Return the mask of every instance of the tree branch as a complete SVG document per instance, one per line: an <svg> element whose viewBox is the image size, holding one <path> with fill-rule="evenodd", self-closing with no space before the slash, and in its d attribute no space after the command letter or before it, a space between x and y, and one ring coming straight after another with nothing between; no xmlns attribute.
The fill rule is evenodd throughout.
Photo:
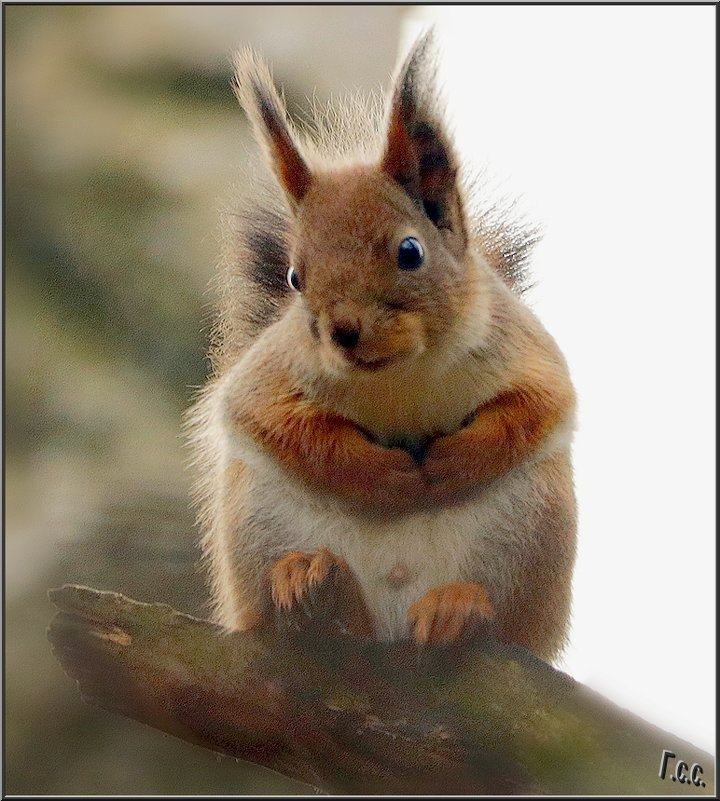
<svg viewBox="0 0 720 801"><path fill-rule="evenodd" d="M626 712L522 650L488 640L471 646L429 649L421 653L411 643L366 644L265 631L227 634L211 623L184 615L165 605L138 603L118 594L69 585L48 594L59 609L47 632L55 654L69 676L77 680L84 700L215 751L255 762L332 793L435 794L543 793L548 794L713 794L713 757ZM701 763L705 788L671 780L675 762L671 761L664 781L658 775L663 748L690 764Z"/></svg>

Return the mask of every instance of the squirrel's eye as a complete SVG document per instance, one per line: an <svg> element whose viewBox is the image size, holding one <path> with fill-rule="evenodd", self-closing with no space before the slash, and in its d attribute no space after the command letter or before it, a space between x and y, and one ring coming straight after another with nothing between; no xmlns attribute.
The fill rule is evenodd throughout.
<svg viewBox="0 0 720 801"><path fill-rule="evenodd" d="M402 270L413 270L417 269L422 265L424 258L424 251L419 241L414 237L407 237L399 244L398 257L398 267Z"/></svg>
<svg viewBox="0 0 720 801"><path fill-rule="evenodd" d="M301 291L300 281L296 271L294 267L290 266L287 271L286 278L288 285L293 289L299 292Z"/></svg>

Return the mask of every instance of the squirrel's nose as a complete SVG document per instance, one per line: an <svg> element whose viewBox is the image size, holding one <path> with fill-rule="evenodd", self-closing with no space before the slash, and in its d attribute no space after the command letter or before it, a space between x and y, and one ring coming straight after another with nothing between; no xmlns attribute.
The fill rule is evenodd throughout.
<svg viewBox="0 0 720 801"><path fill-rule="evenodd" d="M331 336L332 339L336 344L345 349L352 349L357 345L360 337L360 329L350 324L342 323L338 323L333 326Z"/></svg>

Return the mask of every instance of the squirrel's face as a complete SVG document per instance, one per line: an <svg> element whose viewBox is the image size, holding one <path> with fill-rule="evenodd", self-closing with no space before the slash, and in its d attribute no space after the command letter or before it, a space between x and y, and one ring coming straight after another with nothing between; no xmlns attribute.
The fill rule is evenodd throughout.
<svg viewBox="0 0 720 801"><path fill-rule="evenodd" d="M467 229L458 181L458 168L433 87L433 68L430 35L418 41L400 70L389 98L385 130L378 164L331 172L321 164L311 169L266 67L250 50L237 56L237 90L293 215L290 268L287 282L300 293L307 315L307 324L317 340L326 366L376 370L394 362L416 356L438 343L472 298L474 283L469 277Z"/></svg>
<svg viewBox="0 0 720 801"><path fill-rule="evenodd" d="M288 282L299 295L298 301L304 307L306 322L318 345L323 363L331 370L354 368L371 371L419 355L441 341L467 302L468 277L463 238L449 228L439 229L411 197L380 169L362 168L316 176L296 211Z"/></svg>

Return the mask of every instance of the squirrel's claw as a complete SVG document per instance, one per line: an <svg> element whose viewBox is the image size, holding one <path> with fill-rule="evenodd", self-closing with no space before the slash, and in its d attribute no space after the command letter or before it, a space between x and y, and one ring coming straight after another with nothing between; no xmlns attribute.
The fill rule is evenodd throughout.
<svg viewBox="0 0 720 801"><path fill-rule="evenodd" d="M346 561L324 548L309 553L293 552L274 564L270 571L270 586L277 628L281 630L293 629L298 630L310 629L328 634L345 634L368 637L372 634L372 624L356 580Z"/></svg>
<svg viewBox="0 0 720 801"><path fill-rule="evenodd" d="M408 616L413 638L418 645L435 644L449 645L475 635L491 626L495 618L495 613L486 590L480 584L460 582L441 585L432 589L409 609Z"/></svg>

